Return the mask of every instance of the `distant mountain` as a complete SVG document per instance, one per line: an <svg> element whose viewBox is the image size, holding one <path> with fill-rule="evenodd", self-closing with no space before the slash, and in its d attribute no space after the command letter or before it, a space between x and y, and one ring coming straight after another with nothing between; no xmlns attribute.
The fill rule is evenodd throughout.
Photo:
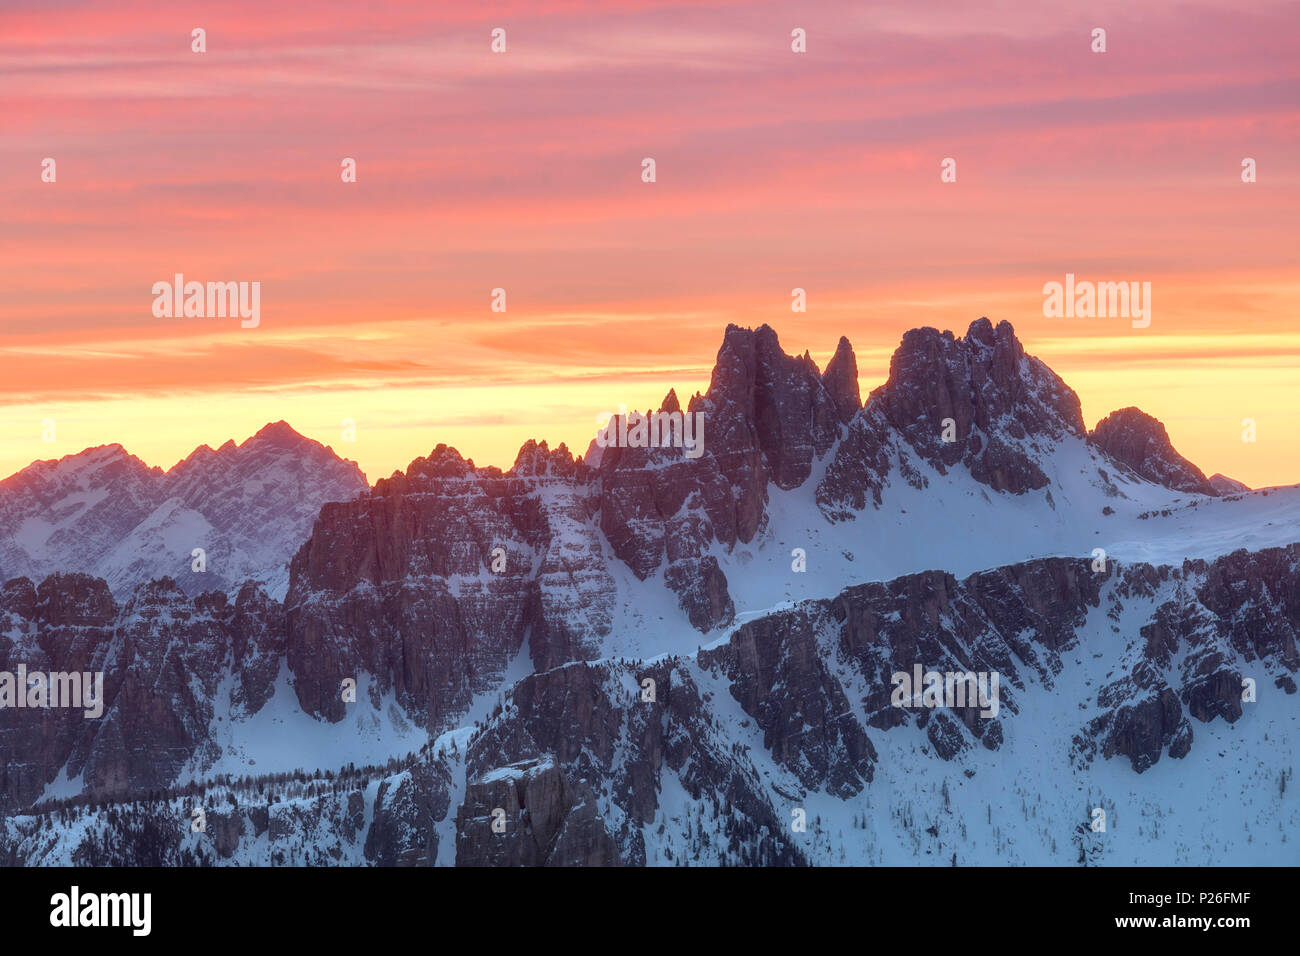
<svg viewBox="0 0 1300 956"><path fill-rule="evenodd" d="M151 468L114 443L55 460L37 462L0 483L0 582L21 576L37 580L56 572L81 572L104 578L116 595L126 596L140 583L170 575L185 591L232 590L248 578L264 583L273 595L282 597L288 586L288 560L310 529L322 503L353 498L368 487L359 469L321 444L305 438L283 421L268 425L239 446L231 440L215 451L203 445L169 471ZM202 547L207 571L193 572L193 550Z"/></svg>
<svg viewBox="0 0 1300 956"><path fill-rule="evenodd" d="M1121 462L1142 477L1172 489L1213 496L1221 493L1202 471L1175 451L1163 423L1133 406L1113 412L1099 423L1089 437L1091 441L1116 461ZM1216 475L1225 482L1232 481Z"/></svg>
<svg viewBox="0 0 1300 956"><path fill-rule="evenodd" d="M925 327L905 333L885 383L860 402L852 347L842 338L828 367L783 351L774 329L727 327L707 391L683 403L670 391L659 411L703 416L702 448L593 446L585 457L530 440L509 470L478 466L443 444L363 494L331 496L303 525L282 602L254 583L227 594L185 594L178 575L116 593L95 576L64 574L0 587L0 666L103 669L108 687L102 720L0 709L0 851L25 862L536 864L1138 863L1281 862L1300 826L1300 808L1282 799L1300 735L1295 676L1300 667L1300 486L1219 494L1148 415L1125 408L1087 434L1076 395L1042 362L1025 353L1010 324L977 320L963 337ZM252 554L267 511L240 523L238 512L271 493L252 476L296 474L282 454L302 441L270 425L249 463L210 467L234 448L201 449L165 477L173 497L148 497L159 475L120 451L97 449L66 475L44 462L27 495L42 520L107 541L135 515L135 541L163 540L199 498L204 519ZM927 670L998 672L1000 710L894 707L891 675ZM22 810L56 799L137 800L137 815L90 810L51 841L52 810ZM208 835L160 825L197 794L212 809ZM143 819L168 841L135 841L123 820ZM1087 827L1095 807L1108 814L1105 836ZM506 834L489 829L498 808L506 811Z"/></svg>
<svg viewBox="0 0 1300 956"><path fill-rule="evenodd" d="M1222 495L1236 494L1252 490L1246 484L1216 472L1208 481L1217 494Z"/></svg>

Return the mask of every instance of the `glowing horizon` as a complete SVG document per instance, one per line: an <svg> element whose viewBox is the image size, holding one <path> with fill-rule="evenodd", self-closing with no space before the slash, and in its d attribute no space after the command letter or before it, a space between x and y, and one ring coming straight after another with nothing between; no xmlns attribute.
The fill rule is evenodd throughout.
<svg viewBox="0 0 1300 956"><path fill-rule="evenodd" d="M863 397L887 378L889 357L906 330L926 324L961 335L978 316L1011 322L1023 344L1079 394L1087 426L1130 404L1163 421L1177 450L1200 468L1260 487L1300 482L1300 449L1292 409L1300 406L1300 277L1295 223L1300 212L1300 3L1119 4L940 3L921 14L905 3L547 3L450 8L403 2L364 12L319 1L280 11L241 1L218 12L191 12L160 3L59 7L17 1L0 10L0 203L0 476L95 445L118 443L149 464L169 468L199 445L241 441L276 419L359 463L372 484L444 442L478 463L508 468L528 438L583 454L602 410L656 407L670 387L684 399L705 387L726 324L773 326L785 350L827 362L842 334L855 346ZM1153 283L1153 324L1044 318L1042 286L1070 272L1089 279ZM238 320L153 317L151 285L178 272L193 280L261 282L261 325L241 330ZM791 53L791 28L807 30L808 53ZM1090 52L1090 30L1107 29L1107 53ZM490 52L492 28L507 29L507 53ZM790 312L793 287L807 289L808 312ZM342 158L357 159L357 183L340 181ZM641 182L641 158L656 158L657 182ZM956 158L957 182L939 181L943 158ZM1242 158L1258 162L1258 182L1241 182ZM492 289L507 289L508 311L490 311ZM192 28L206 29L207 52L191 53ZM57 160L56 182L40 181L45 156ZM341 442L342 419L357 422L357 442ZM1242 419L1256 421L1258 441L1241 442ZM41 441L44 420L55 421L57 442Z"/></svg>

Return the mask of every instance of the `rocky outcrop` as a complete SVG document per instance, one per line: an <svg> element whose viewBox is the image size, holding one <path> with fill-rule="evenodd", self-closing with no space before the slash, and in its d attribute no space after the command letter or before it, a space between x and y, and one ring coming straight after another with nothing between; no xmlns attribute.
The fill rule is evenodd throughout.
<svg viewBox="0 0 1300 956"><path fill-rule="evenodd" d="M1077 630L1099 604L1104 576L1092 574L1086 561L1058 558L1039 560L978 573L960 581L943 572L930 572L848 589L830 604L840 629L839 647L868 681L869 694L863 702L870 725L883 729L926 718L924 709L895 706L892 699L894 673L913 674L918 663L924 672L999 674L999 711L1016 714L1016 690L1024 687L1024 669L1050 688L1061 668L1058 651L1077 642ZM993 718L980 716L981 706L972 703L950 709L975 738L981 737Z"/></svg>
<svg viewBox="0 0 1300 956"><path fill-rule="evenodd" d="M583 806L597 806L623 866L646 864L646 829L668 823L662 796L672 790L684 790L694 801L714 807L718 836L705 853L716 862L748 860L766 865L797 865L803 859L788 837L789 800L765 788L750 762L736 759L734 743L711 719L707 693L697 681L705 676L685 661L674 660L648 665L616 664L575 664L526 678L514 687L504 711L473 738L467 756L467 777L487 789L473 790L458 818L459 831L467 835L466 860L482 861L500 842L490 842L490 812L508 798L507 781L517 779L523 767L552 767L580 792ZM765 828L768 837L756 844L754 838Z"/></svg>
<svg viewBox="0 0 1300 956"><path fill-rule="evenodd" d="M285 647L281 607L256 585L245 586L232 604L221 591L190 598L168 578L141 585L124 606L117 605L103 580L75 574L50 576L35 588L25 579L10 581L0 591L0 670L89 674L102 674L102 707L87 699L85 708L0 709L0 795L8 805L24 806L37 799L57 776L80 777L86 792L101 797L137 792L169 784L186 764L209 765L218 755L211 738L220 687L231 677L230 707L235 713L255 714L269 698Z"/></svg>
<svg viewBox="0 0 1300 956"><path fill-rule="evenodd" d="M468 784L465 801L457 812L456 866L611 866L619 864L615 845L602 820L594 791L584 780L571 781L551 759L526 760L497 769Z"/></svg>
<svg viewBox="0 0 1300 956"><path fill-rule="evenodd" d="M1089 441L1110 457L1145 479L1174 490L1216 496L1222 493L1219 488L1232 479L1222 479L1218 487L1198 468L1175 450L1163 424L1135 407L1128 407L1114 412L1100 421L1089 437Z"/></svg>
<svg viewBox="0 0 1300 956"><path fill-rule="evenodd" d="M400 774L380 781L375 800L372 822L366 837L364 851L366 860L381 866L402 866L433 865L438 855L437 823L445 818L449 810L451 775L444 761L424 759L414 763Z"/></svg>
<svg viewBox="0 0 1300 956"><path fill-rule="evenodd" d="M764 733L763 742L775 761L789 768L809 790L822 788L844 800L860 792L871 779L876 753L861 724L855 719L846 692L824 662L817 631L827 622L814 613L799 611L764 618L741 627L721 649L700 652L699 661L703 667L719 667L730 683L730 693Z"/></svg>
<svg viewBox="0 0 1300 956"><path fill-rule="evenodd" d="M1252 551L1239 550L1208 563L1191 562L1189 568L1204 571L1202 582L1195 590L1195 599L1215 617L1205 639L1212 641L1217 639L1234 649L1248 661L1274 659L1292 673L1300 668L1300 584L1300 543L1289 547Z"/></svg>
<svg viewBox="0 0 1300 956"><path fill-rule="evenodd" d="M963 462L975 479L998 491L1021 493L1048 483L1037 463L1043 442L1055 442L1071 434L1082 438L1085 432L1077 396L1042 362L1026 355L1010 324L1004 321L995 326L983 317L970 325L964 340L929 328L909 331L892 358L889 381L869 397L868 406L879 405L881 412L912 448L940 471ZM943 442L943 419L954 420L956 441Z"/></svg>
<svg viewBox="0 0 1300 956"><path fill-rule="evenodd" d="M822 386L830 395L835 405L841 422L847 425L857 414L862 406L858 378L858 368L855 354L847 337L841 337L836 350L821 377Z"/></svg>
<svg viewBox="0 0 1300 956"><path fill-rule="evenodd" d="M1186 722L1182 715L1177 696L1166 687L1158 694L1134 704L1125 704L1118 709L1111 721L1111 730L1103 745L1103 756L1108 758L1117 754L1129 757L1135 771L1142 773L1158 760L1164 747L1172 745L1177 735L1186 732ZM1187 748L1179 746L1178 750L1185 754Z"/></svg>
<svg viewBox="0 0 1300 956"><path fill-rule="evenodd" d="M555 450L529 443L510 472L478 468L445 446L377 485L373 493L355 501L325 506L313 534L294 557L288 603L288 660L303 709L331 720L340 720L346 707L339 692L342 680L370 674L375 697L392 691L406 710L436 730L465 709L473 694L496 686L528 636L534 665L542 670L564 661L593 656L611 627L615 591L595 524L596 490L585 467L562 446Z"/></svg>
<svg viewBox="0 0 1300 956"><path fill-rule="evenodd" d="M768 485L791 490L809 478L814 460L827 454L858 407L856 364L850 345L844 338L823 374L808 355L794 357L783 353L775 331L765 325L754 331L730 325L719 350L708 391L691 399L686 412L703 423L701 454L691 458L680 448L609 447L600 450L601 528L617 555L642 579L664 564L667 583L677 594L693 625L702 630L730 622L734 611L723 574L707 552L716 542L727 548L751 541L765 524ZM675 393L669 393L658 413L672 413L681 410Z"/></svg>
<svg viewBox="0 0 1300 956"><path fill-rule="evenodd" d="M1293 586L1300 566L1300 544L1285 548L1235 552L1211 562L1187 560L1181 568L1155 568L1138 564L1122 570L1115 598L1117 613L1124 600L1169 594L1143 626L1131 660L1121 666L1124 675L1100 688L1097 701L1104 711L1091 721L1076 745L1083 754L1090 754L1099 742L1102 756L1127 756L1139 774L1157 762L1165 751L1178 758L1190 751L1195 736L1188 715L1204 723L1220 718L1231 724L1243 717L1248 675L1256 686L1265 685L1268 675L1275 675L1274 686L1283 687L1300 665L1295 632L1300 620L1300 601Z"/></svg>
<svg viewBox="0 0 1300 956"><path fill-rule="evenodd" d="M817 489L817 501L829 519L840 520L870 504L880 505L880 490L895 467L903 479L919 488L927 484L919 462L943 474L959 465L992 490L1018 494L1047 486L1048 480L1039 463L1044 454L1068 437L1083 438L1086 433L1077 396L1044 363L1026 354L1008 322L993 325L984 317L970 325L964 339L929 327L908 331L891 359L889 381L871 393Z"/></svg>

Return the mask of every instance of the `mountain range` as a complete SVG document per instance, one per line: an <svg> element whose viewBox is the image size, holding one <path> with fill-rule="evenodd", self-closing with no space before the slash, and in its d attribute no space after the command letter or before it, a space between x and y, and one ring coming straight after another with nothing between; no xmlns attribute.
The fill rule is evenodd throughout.
<svg viewBox="0 0 1300 956"><path fill-rule="evenodd" d="M39 580L52 573L73 570L104 578L117 596L128 596L138 584L169 575L190 593L234 588L249 578L263 583L281 599L288 585L288 561L325 502L353 498L369 487L355 463L338 458L330 449L303 437L282 421L268 425L239 446L232 440L215 450L204 444L168 471L146 465L117 444L95 447L57 460L39 461L0 482L0 581L21 576ZM193 572L196 548L204 549L203 572Z"/></svg>
<svg viewBox="0 0 1300 956"><path fill-rule="evenodd" d="M905 332L885 383L861 400L854 350L843 338L826 368L783 351L772 328L726 328L707 390L683 403L670 391L658 411L702 413L708 432L698 458L671 447L589 447L582 456L530 440L508 470L477 466L444 444L369 488L355 466L277 422L239 446L201 448L166 474L109 445L28 468L0 484L0 668L104 672L105 714L0 709L1 854L21 863L603 865L1295 862L1299 812L1290 779L1297 747L1300 486L1252 490L1222 475L1207 476L1175 451L1161 423L1129 407L1086 430L1077 396L1043 362L1026 354L1009 323L978 319L963 336L926 327ZM999 674L1000 709L897 707L890 677L915 668ZM193 547L205 547L208 571L192 571Z"/></svg>

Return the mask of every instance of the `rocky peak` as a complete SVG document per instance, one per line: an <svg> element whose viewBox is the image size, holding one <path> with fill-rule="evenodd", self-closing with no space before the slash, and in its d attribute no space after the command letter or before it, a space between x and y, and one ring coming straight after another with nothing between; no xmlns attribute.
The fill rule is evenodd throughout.
<svg viewBox="0 0 1300 956"><path fill-rule="evenodd" d="M907 331L891 359L888 382L871 392L862 411L850 419L849 428L815 493L820 508L830 520L844 520L871 504L881 506L883 489L895 471L910 484L921 489L929 483L916 457L942 474L961 464L974 479L996 490L1017 494L1045 487L1050 481L1040 464L1060 442L1086 437L1078 397L1042 361L1026 355L1010 324L981 318L971 324L964 339L928 326Z"/></svg>
<svg viewBox="0 0 1300 956"><path fill-rule="evenodd" d="M104 580L81 573L60 573L46 577L36 589L36 612L42 622L54 626L104 626L111 622L118 612L118 607Z"/></svg>
<svg viewBox="0 0 1300 956"><path fill-rule="evenodd" d="M706 393L692 398L687 414L700 416L703 432L699 455L687 456L679 448L591 448L586 461L599 470L601 528L616 554L643 580L666 562L665 582L677 594L693 625L704 630L730 620L734 610L725 575L709 551L717 541L727 547L752 540L764 523L769 483L786 490L800 486L812 472L814 460L827 454L844 432L843 416L857 407L856 369L848 343L843 341L825 381L810 356L790 356L782 350L776 331L766 324L756 329L727 326ZM675 392L668 393L661 411L672 412L681 408Z"/></svg>
<svg viewBox="0 0 1300 956"><path fill-rule="evenodd" d="M1043 362L1027 356L1010 323L1001 320L995 328L986 317L972 322L964 339L929 327L909 330L891 359L889 381L871 394L870 400L879 401L896 427L908 431L926 430L921 442L937 441L941 426L931 418L955 418L959 443L974 427L988 434L1005 429L1014 439L1033 434L1057 439L1069 433L1082 438L1086 433L1077 396Z"/></svg>
<svg viewBox="0 0 1300 956"><path fill-rule="evenodd" d="M1114 412L1099 422L1089 437L1090 441L1107 455L1131 469L1143 478L1171 489L1215 496L1221 494L1199 468L1175 451L1164 424L1135 407L1127 407Z"/></svg>
<svg viewBox="0 0 1300 956"><path fill-rule="evenodd" d="M728 438L722 451L731 452L744 443L758 445L772 480L782 489L797 487L809 476L814 456L824 455L840 435L843 394L843 361L832 381L840 391L833 393L825 387L820 373L810 358L789 356L782 350L776 331L766 324L753 331L729 325L718 354L709 389L705 397L719 423L710 427L716 437L720 428Z"/></svg>
<svg viewBox="0 0 1300 956"><path fill-rule="evenodd" d="M473 460L463 458L456 449L440 442L428 456L417 458L410 463L405 472L398 471L386 479L379 479L372 490L372 494L379 497L394 496L432 488L441 479L464 479L475 475L476 471Z"/></svg>
<svg viewBox="0 0 1300 956"><path fill-rule="evenodd" d="M80 452L55 459L37 461L0 482L0 529L2 529L6 500L19 496L45 504L53 502L72 492L86 490L93 486L112 485L119 493L130 494L139 486L146 485L163 474L161 469L149 466L128 452L118 443L87 448Z"/></svg>
<svg viewBox="0 0 1300 956"><path fill-rule="evenodd" d="M330 448L297 432L287 422L278 421L266 425L240 445L230 439L214 452L208 445L201 446L167 473L167 494L183 496L194 490L193 486L223 480L213 475L240 473L237 480L242 483L244 473L263 473L278 466L295 472L305 468L321 473L331 481L346 486L345 494L350 497L367 487L367 482L355 462L339 457Z"/></svg>
<svg viewBox="0 0 1300 956"><path fill-rule="evenodd" d="M340 458L330 449L297 433L283 421L267 425L240 446L229 440L216 450L202 444L167 473L130 455L118 444L95 447L56 461L38 462L0 483L0 580L23 576L38 581L56 572L83 572L103 578L120 598L154 576L171 575L190 593L236 586L249 576L265 582L281 595L287 583L287 563L325 502L354 498L368 487L357 464ZM205 552L206 569L196 574L190 570L194 548Z"/></svg>
<svg viewBox="0 0 1300 956"><path fill-rule="evenodd" d="M929 327L908 331L891 360L889 380L870 394L866 408L878 411L921 455L941 470L963 462L975 478L997 490L1019 493L1048 484L1036 461L1049 446L1071 435L1082 439L1086 434L1077 395L1041 361L1026 355L1009 322L1003 321L994 326L986 317L972 322L964 339ZM944 441L944 421L951 418L956 440Z"/></svg>
<svg viewBox="0 0 1300 956"><path fill-rule="evenodd" d="M836 351L821 376L821 384L831 397L839 414L841 422L847 424L861 408L861 404L856 358L849 340L842 336L839 341Z"/></svg>
<svg viewBox="0 0 1300 956"><path fill-rule="evenodd" d="M294 429L283 419L266 425L247 441L273 444L283 448L291 448L312 442Z"/></svg>
<svg viewBox="0 0 1300 956"><path fill-rule="evenodd" d="M566 444L562 443L552 451L545 440L540 442L530 439L521 447L514 464L509 473L513 477L536 477L545 476L561 478L575 478L577 466Z"/></svg>
<svg viewBox="0 0 1300 956"><path fill-rule="evenodd" d="M1211 487L1221 496L1246 492L1252 490L1246 484L1219 473L1215 473L1208 480Z"/></svg>

